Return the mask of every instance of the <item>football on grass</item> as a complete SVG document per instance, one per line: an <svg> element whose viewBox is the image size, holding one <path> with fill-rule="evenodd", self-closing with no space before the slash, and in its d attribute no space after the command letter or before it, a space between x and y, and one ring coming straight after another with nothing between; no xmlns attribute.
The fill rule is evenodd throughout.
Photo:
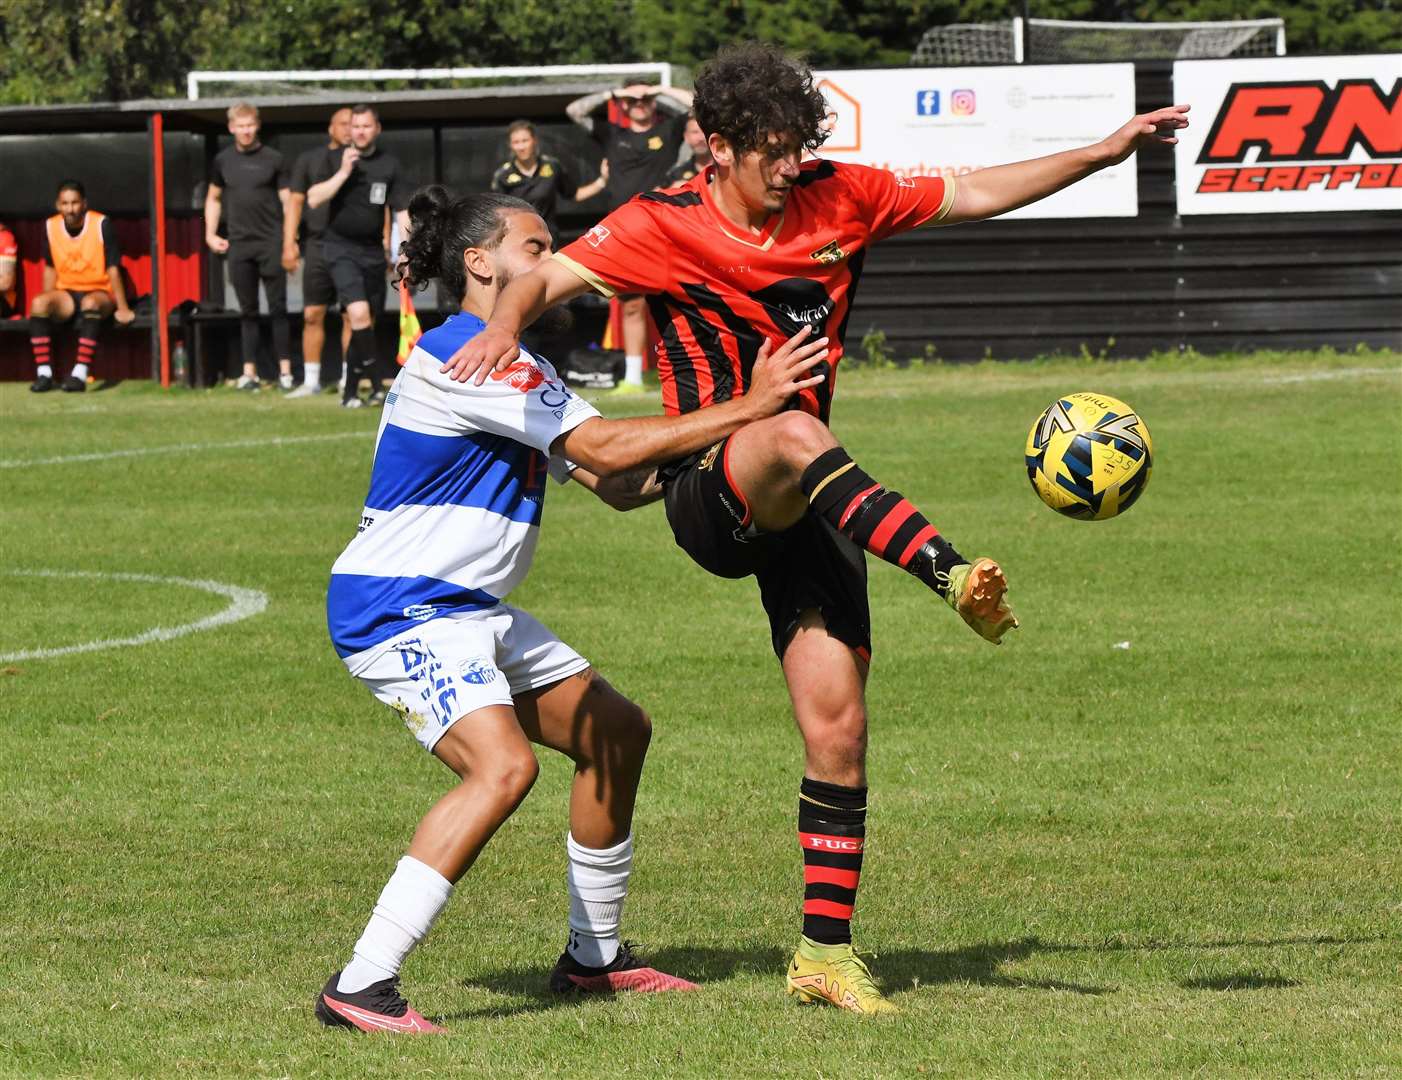
<svg viewBox="0 0 1402 1080"><path fill-rule="evenodd" d="M1026 439L1025 458L1028 477L1040 500L1058 513L1080 520L1106 520L1125 512L1139 499L1148 483L1152 467L1153 449L1149 431L1140 416L1126 403L1104 394L1081 392L1058 398L1036 419Z"/></svg>

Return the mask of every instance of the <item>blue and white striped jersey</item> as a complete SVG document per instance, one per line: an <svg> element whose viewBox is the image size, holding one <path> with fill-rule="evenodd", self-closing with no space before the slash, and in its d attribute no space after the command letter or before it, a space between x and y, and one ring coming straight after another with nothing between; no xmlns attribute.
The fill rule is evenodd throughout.
<svg viewBox="0 0 1402 1080"><path fill-rule="evenodd" d="M566 480L569 469L562 460L549 461L552 441L599 413L565 387L549 363L526 352L505 372L495 372L480 386L456 382L438 370L442 363L485 326L477 316L461 311L421 337L387 396L376 447L369 489L358 532L333 566L327 601L328 623L334 646L353 672L374 657L376 646L417 624L445 614L494 606L526 577L536 545L548 472Z"/></svg>

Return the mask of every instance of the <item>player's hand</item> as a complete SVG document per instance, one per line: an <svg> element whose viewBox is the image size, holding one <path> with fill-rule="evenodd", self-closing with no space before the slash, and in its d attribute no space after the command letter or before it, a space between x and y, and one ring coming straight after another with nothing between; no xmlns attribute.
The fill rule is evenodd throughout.
<svg viewBox="0 0 1402 1080"><path fill-rule="evenodd" d="M206 237L206 242L211 251L217 254L226 254L230 246L228 240L217 235L211 235Z"/></svg>
<svg viewBox="0 0 1402 1080"><path fill-rule="evenodd" d="M750 386L744 400L754 408L756 418L768 417L782 410L795 392L820 384L826 377L824 373L810 374L812 369L826 360L828 353L828 337L812 338L813 328L807 325L771 353L771 343L767 338L761 346L752 369Z"/></svg>
<svg viewBox="0 0 1402 1080"><path fill-rule="evenodd" d="M123 326L128 325L135 319L135 311L129 307L118 307L115 311L113 316L116 323Z"/></svg>
<svg viewBox="0 0 1402 1080"><path fill-rule="evenodd" d="M283 248L281 259L281 264L284 270L288 273L294 273L297 269L299 261L299 253L296 245L290 245Z"/></svg>
<svg viewBox="0 0 1402 1080"><path fill-rule="evenodd" d="M1108 155L1107 164L1118 164L1146 145L1176 145L1178 141L1176 132L1190 125L1185 114L1191 109L1191 105L1183 104L1162 108L1146 114L1137 115L1102 143Z"/></svg>
<svg viewBox="0 0 1402 1080"><path fill-rule="evenodd" d="M502 370L519 357L520 352L518 339L513 335L489 325L454 353L439 369L440 373L450 373L453 380L464 383L472 379L475 385L480 386L493 369Z"/></svg>
<svg viewBox="0 0 1402 1080"><path fill-rule="evenodd" d="M361 156L361 152L353 146L344 149L339 171L346 176L349 176Z"/></svg>

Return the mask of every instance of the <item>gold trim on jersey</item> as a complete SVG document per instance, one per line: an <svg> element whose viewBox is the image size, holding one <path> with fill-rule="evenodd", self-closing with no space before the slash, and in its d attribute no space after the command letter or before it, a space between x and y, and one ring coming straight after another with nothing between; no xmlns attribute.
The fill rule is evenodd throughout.
<svg viewBox="0 0 1402 1080"><path fill-rule="evenodd" d="M936 214L919 227L929 227L941 224L952 210L957 190L957 180L952 176L944 177L945 187L945 193L940 207Z"/></svg>
<svg viewBox="0 0 1402 1080"><path fill-rule="evenodd" d="M617 291L594 272L562 252L554 252L551 258L557 261L588 284L596 291L607 298L613 299Z"/></svg>
<svg viewBox="0 0 1402 1080"><path fill-rule="evenodd" d="M712 217L715 221L717 228L728 237L740 243L765 251L769 250L775 242L777 236L782 228L786 211L780 211L777 222L767 238L761 243L741 237L729 231L724 222L722 214L712 200L711 207Z"/></svg>

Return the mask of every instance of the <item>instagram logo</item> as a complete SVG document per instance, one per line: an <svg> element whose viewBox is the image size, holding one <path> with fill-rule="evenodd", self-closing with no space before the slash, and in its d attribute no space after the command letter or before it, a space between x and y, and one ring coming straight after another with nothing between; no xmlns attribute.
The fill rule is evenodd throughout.
<svg viewBox="0 0 1402 1080"><path fill-rule="evenodd" d="M950 107L952 115L972 115L976 110L976 99L974 90L961 89L952 91L950 98Z"/></svg>

